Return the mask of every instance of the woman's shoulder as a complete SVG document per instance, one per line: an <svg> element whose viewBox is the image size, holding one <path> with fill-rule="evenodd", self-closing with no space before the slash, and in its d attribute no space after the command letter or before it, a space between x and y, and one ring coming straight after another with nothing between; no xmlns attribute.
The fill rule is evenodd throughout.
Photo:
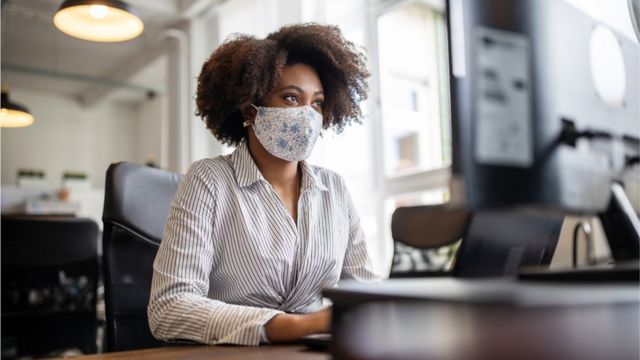
<svg viewBox="0 0 640 360"><path fill-rule="evenodd" d="M319 182L329 189L338 190L342 191L345 187L345 183L343 177L338 173L333 170L317 165L307 164L310 171L316 178Z"/></svg>
<svg viewBox="0 0 640 360"><path fill-rule="evenodd" d="M214 157L208 158L204 158L196 161L192 163L187 171L187 178L189 175L213 181L217 178L222 174L229 171L232 168L226 156L221 155Z"/></svg>

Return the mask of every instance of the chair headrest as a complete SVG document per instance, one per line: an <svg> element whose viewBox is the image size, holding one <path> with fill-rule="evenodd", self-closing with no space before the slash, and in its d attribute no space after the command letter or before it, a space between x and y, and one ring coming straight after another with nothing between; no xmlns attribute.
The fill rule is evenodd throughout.
<svg viewBox="0 0 640 360"><path fill-rule="evenodd" d="M103 222L119 223L159 243L162 237L163 230L169 211L171 203L182 177L178 174L146 166L125 162L111 164L107 171L103 217Z"/></svg>

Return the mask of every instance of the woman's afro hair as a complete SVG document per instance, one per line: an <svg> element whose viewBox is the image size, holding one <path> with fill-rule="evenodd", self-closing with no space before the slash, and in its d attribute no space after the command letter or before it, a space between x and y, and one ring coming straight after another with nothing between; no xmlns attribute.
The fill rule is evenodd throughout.
<svg viewBox="0 0 640 360"><path fill-rule="evenodd" d="M337 26L327 26L312 23L286 26L262 39L246 35L236 35L219 46L204 64L198 78L197 97L197 115L203 118L208 128L218 140L229 145L237 145L247 136L246 130L243 126L244 119L240 110L252 103L259 105L270 96L284 67L289 64L304 63L314 68L318 74L322 83L325 96L323 108L323 129L332 128L339 133L347 125L354 121L360 124L362 117L360 103L367 98L368 86L366 80L370 74L366 68L366 56L353 43L345 39Z"/></svg>

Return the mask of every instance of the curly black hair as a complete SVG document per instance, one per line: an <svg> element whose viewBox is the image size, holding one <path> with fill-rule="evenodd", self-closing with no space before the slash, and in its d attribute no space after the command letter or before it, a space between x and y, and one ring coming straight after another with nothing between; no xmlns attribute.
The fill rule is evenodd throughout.
<svg viewBox="0 0 640 360"><path fill-rule="evenodd" d="M196 114L204 120L208 128L218 140L229 145L237 145L248 135L243 125L244 119L240 110L252 103L261 104L272 94L281 73L285 66L298 63L303 63L313 67L318 74L324 90L325 100L323 107L323 129L332 128L339 133L344 127L352 122L360 123L362 118L360 102L367 98L369 73L366 67L366 58L363 52L351 42L345 39L337 26L328 26L311 23L286 26L262 39L247 35L238 35L228 40L215 50L203 66L198 81L196 102L197 106Z"/></svg>

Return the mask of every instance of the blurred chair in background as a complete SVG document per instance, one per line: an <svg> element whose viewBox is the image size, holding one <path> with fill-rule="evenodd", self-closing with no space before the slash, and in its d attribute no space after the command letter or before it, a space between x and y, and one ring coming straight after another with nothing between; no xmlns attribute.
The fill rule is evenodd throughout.
<svg viewBox="0 0 640 360"><path fill-rule="evenodd" d="M111 165L107 171L103 220L104 226L103 245L106 317L107 325L107 352L147 348L162 346L163 342L156 340L151 334L148 323L147 312L152 275L152 265L162 237L164 225L168 215L171 202L177 190L181 177L177 174L145 166L122 162Z"/></svg>
<svg viewBox="0 0 640 360"><path fill-rule="evenodd" d="M452 209L444 205L426 205L424 206L410 206L397 208L392 215L391 230L394 243L394 256L389 278L437 276L451 276L450 270L457 248L456 244L463 236L468 221L470 217L467 211Z"/></svg>
<svg viewBox="0 0 640 360"><path fill-rule="evenodd" d="M65 349L77 349L86 354L96 352L97 321L96 316L96 292L98 280L98 248L99 232L98 225L90 219L74 218L35 218L3 217L1 221L2 231L2 358L50 355Z"/></svg>

